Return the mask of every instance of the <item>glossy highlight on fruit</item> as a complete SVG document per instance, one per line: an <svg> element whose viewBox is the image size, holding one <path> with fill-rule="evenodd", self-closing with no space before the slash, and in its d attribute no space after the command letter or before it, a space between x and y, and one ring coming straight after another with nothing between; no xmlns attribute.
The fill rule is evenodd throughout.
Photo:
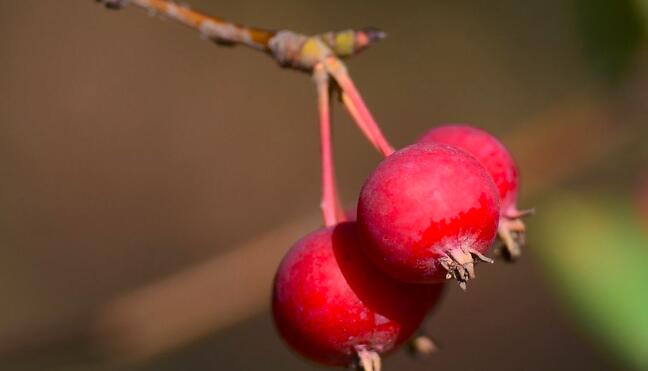
<svg viewBox="0 0 648 371"><path fill-rule="evenodd" d="M382 270L400 280L418 283L435 283L454 276L464 289L467 281L475 277L474 268L475 260L493 262L484 256L495 238L499 217L499 197L494 183L482 165L470 155L454 147L436 144L416 144L404 148L383 160L368 178L361 191L357 210L358 223L363 233L372 243L365 245L367 256Z"/></svg>
<svg viewBox="0 0 648 371"><path fill-rule="evenodd" d="M349 365L358 357L358 353L369 351L379 354L391 351L408 339L421 323L426 313L438 299L443 285L411 285L394 280L373 267L364 256L361 245L365 243L359 234L356 223L348 222L312 232L294 245L284 258L275 277L272 307L276 326L285 341L300 354L314 361L328 365Z"/></svg>
<svg viewBox="0 0 648 371"><path fill-rule="evenodd" d="M499 236L505 246L504 256L512 261L521 255L520 246L524 245L524 238L525 226L521 218L532 211L519 211L516 205L519 188L519 172L518 167L508 150L498 139L484 130L465 124L447 124L429 130L419 139L417 143L428 144L432 143L452 145L474 156L489 173L498 189L500 200L501 219L499 225Z"/></svg>

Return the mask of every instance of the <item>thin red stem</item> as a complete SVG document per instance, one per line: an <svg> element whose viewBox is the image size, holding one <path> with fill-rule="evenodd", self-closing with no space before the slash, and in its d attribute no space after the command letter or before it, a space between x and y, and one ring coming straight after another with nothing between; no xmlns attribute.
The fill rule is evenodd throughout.
<svg viewBox="0 0 648 371"><path fill-rule="evenodd" d="M336 184L333 160L330 119L330 109L329 76L322 65L315 66L313 75L317 89L319 112L321 143L322 183L322 193L321 208L325 226L332 226L344 220L344 214L339 197Z"/></svg>
<svg viewBox="0 0 648 371"><path fill-rule="evenodd" d="M343 102L356 122L367 138L384 156L388 156L394 152L394 148L389 144L372 115L354 84L344 64L338 58L330 57L324 61L327 70L335 79L342 90L342 94Z"/></svg>
<svg viewBox="0 0 648 371"><path fill-rule="evenodd" d="M347 93L341 92L340 93L342 101L350 115L356 124L363 133L368 140L372 143L377 150L380 150L380 147L379 147L371 129L366 125L366 122L359 113L355 105L351 101Z"/></svg>

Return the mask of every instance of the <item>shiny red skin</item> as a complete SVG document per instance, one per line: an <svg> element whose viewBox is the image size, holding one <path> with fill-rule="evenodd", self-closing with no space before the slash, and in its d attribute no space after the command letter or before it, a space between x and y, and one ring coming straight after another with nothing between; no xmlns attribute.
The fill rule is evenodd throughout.
<svg viewBox="0 0 648 371"><path fill-rule="evenodd" d="M308 235L296 243L282 260L275 278L273 296L273 313L276 326L282 336L291 347L303 356L322 364L345 366L351 364L355 357L356 347L361 347L381 353L389 352L408 339L419 326L428 310L437 302L443 285L410 285L394 280L375 269L362 254L362 242L355 223L347 222L337 226L318 230Z"/></svg>
<svg viewBox="0 0 648 371"><path fill-rule="evenodd" d="M517 211L516 205L519 183L519 173L517 165L507 149L499 140L484 130L464 124L448 124L429 130L419 139L417 143L441 143L457 147L474 156L490 174L499 191L501 212L513 214Z"/></svg>
<svg viewBox="0 0 648 371"><path fill-rule="evenodd" d="M357 216L362 232L372 243L367 245L367 254L380 269L402 281L420 283L432 283L444 281L447 272L440 264L439 259L454 248L474 249L483 254L487 252L496 235L499 218L499 199L496 187L485 169L471 156L460 150L450 146L434 144L415 144L399 150L381 162L364 184L359 199Z"/></svg>

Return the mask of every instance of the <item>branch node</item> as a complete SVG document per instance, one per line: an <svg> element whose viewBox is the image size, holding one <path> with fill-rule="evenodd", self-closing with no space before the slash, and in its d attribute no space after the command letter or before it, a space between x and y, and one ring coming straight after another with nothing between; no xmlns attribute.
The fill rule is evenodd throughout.
<svg viewBox="0 0 648 371"><path fill-rule="evenodd" d="M108 9L113 10L118 10L126 6L129 0L96 0L96 2L101 3Z"/></svg>

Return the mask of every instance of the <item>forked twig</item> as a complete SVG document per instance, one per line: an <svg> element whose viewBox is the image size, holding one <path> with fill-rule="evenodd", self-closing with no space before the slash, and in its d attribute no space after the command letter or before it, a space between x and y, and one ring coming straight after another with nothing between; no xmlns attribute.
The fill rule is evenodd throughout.
<svg viewBox="0 0 648 371"><path fill-rule="evenodd" d="M330 129L330 76L334 79L341 90L342 100L356 124L371 144L386 157L395 151L385 138L357 89L341 59L356 54L385 37L385 33L374 28L353 29L310 36L287 30L273 31L250 27L228 22L220 18L208 16L168 0L96 0L111 9L118 9L130 4L151 12L158 13L197 30L210 39L220 44L245 45L270 55L283 67L299 70L313 74L317 87L321 137L322 165L322 197L321 206L325 225L333 225L345 218L339 199L333 169Z"/></svg>

